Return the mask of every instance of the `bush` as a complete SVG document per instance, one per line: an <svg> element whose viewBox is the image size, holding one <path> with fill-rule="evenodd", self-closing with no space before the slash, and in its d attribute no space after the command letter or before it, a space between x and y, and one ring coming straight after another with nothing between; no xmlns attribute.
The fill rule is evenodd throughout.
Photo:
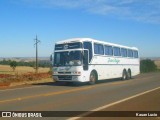
<svg viewBox="0 0 160 120"><path fill-rule="evenodd" d="M15 61L11 61L10 63L10 67L14 70L12 71L15 71L15 69L17 66L17 62Z"/></svg>
<svg viewBox="0 0 160 120"><path fill-rule="evenodd" d="M27 66L34 67L35 66L35 62L34 61L28 62L22 61L18 61L20 62L16 62L16 66ZM48 60L39 60L39 62L38 66L41 67L51 67L52 66L50 61ZM0 60L0 65L11 65L9 64L14 61L9 60L5 60L4 58L1 62Z"/></svg>
<svg viewBox="0 0 160 120"><path fill-rule="evenodd" d="M151 59L147 59L145 60L141 60L140 63L140 69L141 73L143 73L152 72L157 70L157 66L155 65L154 61L150 60Z"/></svg>

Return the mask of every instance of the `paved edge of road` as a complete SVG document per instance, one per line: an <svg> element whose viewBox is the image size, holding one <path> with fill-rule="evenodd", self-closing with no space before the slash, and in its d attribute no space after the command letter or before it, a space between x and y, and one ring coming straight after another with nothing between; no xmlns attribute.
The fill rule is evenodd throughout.
<svg viewBox="0 0 160 120"><path fill-rule="evenodd" d="M156 90L160 89L160 87L158 87L150 90L144 91L146 92L139 93L137 94L126 98L112 103L99 107L95 109L91 110L90 111L80 115L77 116L79 117L72 117L66 120L76 120L88 115L96 111L99 111L104 109L115 105L129 100L140 96L148 93Z"/></svg>

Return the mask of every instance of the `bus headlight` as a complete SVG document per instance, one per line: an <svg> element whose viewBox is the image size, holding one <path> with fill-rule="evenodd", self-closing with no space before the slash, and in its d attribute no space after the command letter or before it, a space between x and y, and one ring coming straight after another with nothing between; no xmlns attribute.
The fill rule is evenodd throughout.
<svg viewBox="0 0 160 120"><path fill-rule="evenodd" d="M53 74L58 74L58 72L53 72Z"/></svg>
<svg viewBox="0 0 160 120"><path fill-rule="evenodd" d="M81 75L81 72L79 71L76 71L72 72L72 74Z"/></svg>

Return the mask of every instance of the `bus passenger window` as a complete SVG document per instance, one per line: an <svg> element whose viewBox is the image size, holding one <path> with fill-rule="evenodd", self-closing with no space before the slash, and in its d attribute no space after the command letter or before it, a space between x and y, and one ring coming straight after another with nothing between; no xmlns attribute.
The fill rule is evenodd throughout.
<svg viewBox="0 0 160 120"><path fill-rule="evenodd" d="M105 55L113 55L113 50L112 46L105 46Z"/></svg>
<svg viewBox="0 0 160 120"><path fill-rule="evenodd" d="M121 56L120 49L119 47L114 47L114 56Z"/></svg>
<svg viewBox="0 0 160 120"><path fill-rule="evenodd" d="M100 44L94 43L94 53L96 54L103 55L104 53L104 49L102 44Z"/></svg>

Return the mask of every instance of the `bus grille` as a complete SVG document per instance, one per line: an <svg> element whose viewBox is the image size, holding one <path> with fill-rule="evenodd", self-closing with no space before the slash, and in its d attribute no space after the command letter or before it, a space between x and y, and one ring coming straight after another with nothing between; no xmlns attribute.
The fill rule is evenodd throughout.
<svg viewBox="0 0 160 120"><path fill-rule="evenodd" d="M57 77L59 78L57 79L62 80L72 80L72 76L70 75L62 75Z"/></svg>
<svg viewBox="0 0 160 120"><path fill-rule="evenodd" d="M71 72L58 72L58 74L71 74Z"/></svg>

